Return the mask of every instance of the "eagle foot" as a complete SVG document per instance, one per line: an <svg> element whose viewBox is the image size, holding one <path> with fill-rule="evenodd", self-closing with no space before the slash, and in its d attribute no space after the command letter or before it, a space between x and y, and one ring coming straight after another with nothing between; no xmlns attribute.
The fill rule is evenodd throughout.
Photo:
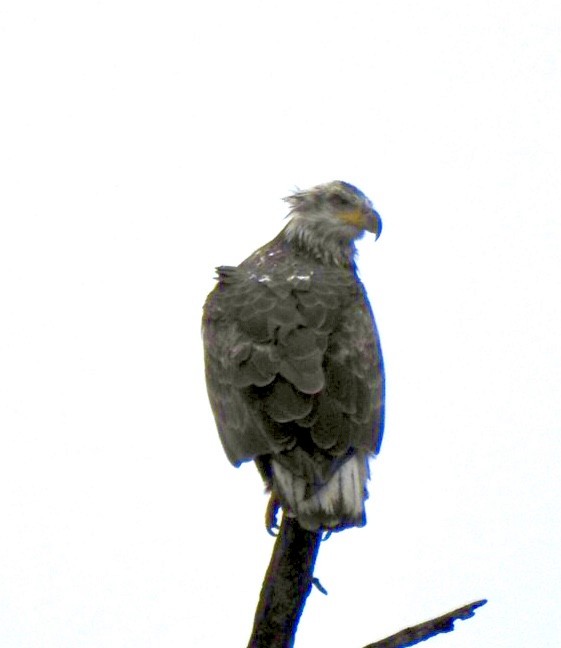
<svg viewBox="0 0 561 648"><path fill-rule="evenodd" d="M278 498L273 494L271 494L266 510L265 515L265 524L267 531L271 536L276 537L278 534L279 526L277 520L278 512L280 508L280 502Z"/></svg>

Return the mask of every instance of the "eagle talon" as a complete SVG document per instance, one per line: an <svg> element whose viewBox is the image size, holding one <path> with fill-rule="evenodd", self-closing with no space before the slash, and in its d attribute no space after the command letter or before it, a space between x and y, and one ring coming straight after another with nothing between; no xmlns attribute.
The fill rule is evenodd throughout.
<svg viewBox="0 0 561 648"><path fill-rule="evenodd" d="M271 536L276 537L278 534L279 526L277 520L278 512L280 508L280 503L277 497L271 495L266 509L265 516L265 524L267 531Z"/></svg>

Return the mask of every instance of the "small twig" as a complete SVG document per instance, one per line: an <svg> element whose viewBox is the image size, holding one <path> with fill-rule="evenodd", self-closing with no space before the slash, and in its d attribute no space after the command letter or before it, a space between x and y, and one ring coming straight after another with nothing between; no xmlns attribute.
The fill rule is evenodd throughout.
<svg viewBox="0 0 561 648"><path fill-rule="evenodd" d="M254 625L248 648L291 648L294 644L295 633L308 595L314 582L313 571L321 540L321 533L308 531L301 528L295 519L283 516L271 559L263 584L255 616Z"/></svg>
<svg viewBox="0 0 561 648"><path fill-rule="evenodd" d="M320 581L317 577L312 578L312 583L323 595L328 595L327 591L323 586Z"/></svg>
<svg viewBox="0 0 561 648"><path fill-rule="evenodd" d="M457 620L464 620L474 616L476 609L488 602L484 599L464 606L439 617L405 629L396 634L374 643L368 645L363 648L406 648L426 640L440 633L450 632L454 630L454 622Z"/></svg>

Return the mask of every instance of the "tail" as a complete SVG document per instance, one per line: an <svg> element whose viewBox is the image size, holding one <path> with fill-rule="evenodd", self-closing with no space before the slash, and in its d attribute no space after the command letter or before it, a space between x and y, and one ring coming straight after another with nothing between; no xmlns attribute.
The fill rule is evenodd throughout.
<svg viewBox="0 0 561 648"><path fill-rule="evenodd" d="M311 531L326 530L340 530L350 527L363 527L366 523L364 503L368 495L366 486L369 475L368 458L365 452L358 451L341 464L325 483L318 488L310 488L310 484L301 477L295 475L272 457L270 463L273 495L277 495L287 515L295 517L303 528Z"/></svg>

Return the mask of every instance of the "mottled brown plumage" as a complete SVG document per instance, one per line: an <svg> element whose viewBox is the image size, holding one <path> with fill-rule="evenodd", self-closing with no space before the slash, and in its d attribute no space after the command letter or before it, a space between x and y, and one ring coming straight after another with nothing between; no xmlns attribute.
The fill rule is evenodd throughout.
<svg viewBox="0 0 561 648"><path fill-rule="evenodd" d="M369 456L378 453L382 437L384 416L384 372L378 336L365 290L356 274L354 241L366 230L379 234L381 223L369 200L352 185L338 181L290 196L291 220L275 239L258 250L237 267L218 267L218 284L210 294L204 307L203 326L207 387L222 444L230 461L236 466L247 460L255 460L267 483L287 513L295 516L306 529L338 529L365 524L364 506Z"/></svg>

